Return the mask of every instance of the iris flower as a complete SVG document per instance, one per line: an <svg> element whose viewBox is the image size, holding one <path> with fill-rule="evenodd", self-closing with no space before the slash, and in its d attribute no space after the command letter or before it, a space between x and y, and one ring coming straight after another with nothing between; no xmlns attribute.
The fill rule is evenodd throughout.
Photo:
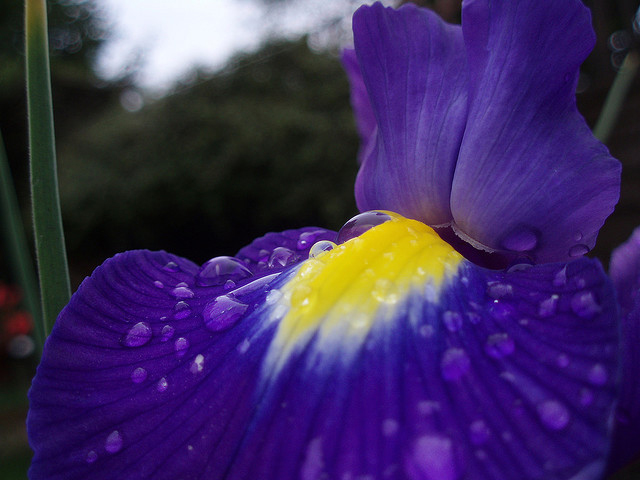
<svg viewBox="0 0 640 480"><path fill-rule="evenodd" d="M579 67L595 43L589 13L579 0L464 0L462 26L448 25L431 12L409 5L393 11L378 4L359 8L353 20L355 50L344 53L363 145L355 193L361 213L337 232L312 227L267 234L230 257L217 257L200 266L165 252L128 251L108 260L86 279L61 313L47 342L30 394L29 439L35 453L29 476L35 479L390 479L598 479L640 450L638 361L640 233L614 254L610 279L598 261L584 257L619 197L620 165L592 135L576 108L574 95ZM490 269L496 258L510 266Z"/></svg>

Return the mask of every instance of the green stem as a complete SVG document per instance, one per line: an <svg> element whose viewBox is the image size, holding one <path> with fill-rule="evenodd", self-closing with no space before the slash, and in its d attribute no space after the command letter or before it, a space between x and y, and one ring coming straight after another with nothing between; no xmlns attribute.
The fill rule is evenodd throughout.
<svg viewBox="0 0 640 480"><path fill-rule="evenodd" d="M41 352L45 337L45 328L40 311L39 298L35 274L18 205L17 198L1 134L0 135L0 210L2 214L2 226L8 249L8 254L14 274L22 290L25 305L30 312L34 321L38 350Z"/></svg>
<svg viewBox="0 0 640 480"><path fill-rule="evenodd" d="M622 105L638 69L640 61L637 51L632 50L626 57L609 91L598 120L594 128L594 134L601 142L606 143L617 121Z"/></svg>
<svg viewBox="0 0 640 480"><path fill-rule="evenodd" d="M70 298L70 285L60 208L57 176L48 48L46 0L26 0L25 7L26 53L31 185L35 244L38 266L45 334L49 333L58 314Z"/></svg>

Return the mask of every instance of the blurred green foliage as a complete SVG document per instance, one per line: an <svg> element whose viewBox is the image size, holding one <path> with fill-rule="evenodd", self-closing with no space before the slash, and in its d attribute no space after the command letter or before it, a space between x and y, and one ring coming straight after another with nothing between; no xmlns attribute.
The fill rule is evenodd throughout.
<svg viewBox="0 0 640 480"><path fill-rule="evenodd" d="M356 212L352 191L357 169L356 157L358 142L349 101L348 83L336 55L310 51L304 38L293 42L273 42L254 54L236 58L228 69L210 78L201 78L133 113L116 104L102 115L91 117L59 146L59 165L63 215L70 258L99 263L108 255L130 248L165 249L200 262L219 254L231 254L256 237L269 231L313 225L337 229ZM123 98L136 97L134 91L126 91Z"/></svg>

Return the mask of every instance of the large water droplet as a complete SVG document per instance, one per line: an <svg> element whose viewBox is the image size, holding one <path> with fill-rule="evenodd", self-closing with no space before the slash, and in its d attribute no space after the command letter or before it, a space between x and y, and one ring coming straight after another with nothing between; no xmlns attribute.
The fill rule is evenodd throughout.
<svg viewBox="0 0 640 480"><path fill-rule="evenodd" d="M507 250L518 252L523 252L533 250L536 246L538 242L538 236L534 230L524 227L526 228L521 228L510 233L502 242L502 247Z"/></svg>
<svg viewBox="0 0 640 480"><path fill-rule="evenodd" d="M203 264L197 276L198 283L205 286L218 286L223 285L229 280L236 282L252 276L251 271L239 260L233 257L225 256L220 256L209 260Z"/></svg>
<svg viewBox="0 0 640 480"><path fill-rule="evenodd" d="M548 428L552 430L562 430L567 426L570 420L570 414L566 407L563 404L556 400L547 400L538 405L537 408L538 414L543 424Z"/></svg>
<svg viewBox="0 0 640 480"><path fill-rule="evenodd" d="M425 435L418 438L415 442L411 455L407 457L405 465L405 471L409 480L456 480L461 476L456 466L452 440L446 437L433 435Z"/></svg>
<svg viewBox="0 0 640 480"><path fill-rule="evenodd" d="M144 382L144 381L147 377L147 370L141 367L137 367L139 368L134 369L132 373L131 374L131 378L134 383L138 384Z"/></svg>
<svg viewBox="0 0 640 480"><path fill-rule="evenodd" d="M451 332L456 332L462 327L463 323L463 318L461 314L457 312L453 311L445 311L442 316L443 322L446 328Z"/></svg>
<svg viewBox="0 0 640 480"><path fill-rule="evenodd" d="M297 258L296 254L291 250L287 248L283 247L276 247L271 254L269 258L268 265L271 268L278 268L286 266L295 262Z"/></svg>
<svg viewBox="0 0 640 480"><path fill-rule="evenodd" d="M174 311L173 316L174 319L185 319L191 315L191 307L187 302L183 301L178 301L174 307Z"/></svg>
<svg viewBox="0 0 640 480"><path fill-rule="evenodd" d="M117 453L122 448L123 442L121 434L116 430L108 436L105 442L105 448L107 452L112 453Z"/></svg>
<svg viewBox="0 0 640 480"><path fill-rule="evenodd" d="M392 217L386 213L378 211L368 211L360 214L352 218L342 227L338 233L336 241L337 244L341 244L353 238L355 238L361 235L370 229L392 219Z"/></svg>
<svg viewBox="0 0 640 480"><path fill-rule="evenodd" d="M207 329L216 332L226 330L236 323L243 315L249 306L225 295L216 298L213 302L208 303L203 310L203 316Z"/></svg>
<svg viewBox="0 0 640 480"><path fill-rule="evenodd" d="M311 248L309 254L309 258L314 258L322 254L335 248L337 245L333 242L326 240L322 240L315 243Z"/></svg>
<svg viewBox="0 0 640 480"><path fill-rule="evenodd" d="M574 294L571 300L571 307L573 312L582 318L589 319L600 313L601 309L592 291L582 291Z"/></svg>
<svg viewBox="0 0 640 480"><path fill-rule="evenodd" d="M497 359L505 357L512 354L515 350L515 342L509 337L507 333L497 333L489 336L485 345L485 352L490 356Z"/></svg>
<svg viewBox="0 0 640 480"><path fill-rule="evenodd" d="M475 445L481 445L487 442L490 436L490 431L488 427L484 421L480 419L481 420L476 420L470 424L469 429L470 441Z"/></svg>
<svg viewBox="0 0 640 480"><path fill-rule="evenodd" d="M189 342L186 338L182 337L179 337L174 343L174 348L177 356L180 357L184 356L184 355L189 347Z"/></svg>
<svg viewBox="0 0 640 480"><path fill-rule="evenodd" d="M538 315L543 318L547 318L552 316L556 314L557 308L557 304L560 296L554 294L548 298L541 301L538 306Z"/></svg>
<svg viewBox="0 0 640 480"><path fill-rule="evenodd" d="M163 327L161 331L161 341L164 342L168 341L174 334L175 330L175 328L168 324L164 326Z"/></svg>
<svg viewBox="0 0 640 480"><path fill-rule="evenodd" d="M589 372L588 377L589 382L593 385L598 386L602 386L606 384L609 377L606 369L603 365L599 364L595 364Z"/></svg>
<svg viewBox="0 0 640 480"><path fill-rule="evenodd" d="M194 296L194 292L187 286L177 286L177 287L173 289L171 293L175 298L182 299L193 298Z"/></svg>
<svg viewBox="0 0 640 480"><path fill-rule="evenodd" d="M462 377L470 369L470 360L467 354L463 349L457 348L449 348L444 353L441 360L441 371L442 375L445 380L455 381Z"/></svg>
<svg viewBox="0 0 640 480"><path fill-rule="evenodd" d="M588 253L590 249L587 245L581 244L577 244L573 246L572 246L568 252L570 257L577 257L582 256Z"/></svg>
<svg viewBox="0 0 640 480"><path fill-rule="evenodd" d="M138 347L143 345L147 343L151 339L152 333L151 328L148 323L144 322L138 322L131 328L125 336L122 341L125 346L132 347Z"/></svg>

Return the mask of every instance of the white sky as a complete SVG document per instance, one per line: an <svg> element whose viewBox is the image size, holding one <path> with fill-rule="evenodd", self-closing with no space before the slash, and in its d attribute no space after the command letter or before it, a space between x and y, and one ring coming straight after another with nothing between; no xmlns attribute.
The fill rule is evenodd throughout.
<svg viewBox="0 0 640 480"><path fill-rule="evenodd" d="M137 61L139 66L138 84L153 89L163 89L197 65L212 69L220 68L231 55L240 51L255 49L269 33L277 32L289 35L299 34L308 30L321 30L331 17L342 16L344 25L350 25L350 15L360 3L372 3L353 0L296 0L285 16L281 10L268 12L261 2L249 0L99 0L112 22L111 35L99 60L98 71L108 78L116 76Z"/></svg>

